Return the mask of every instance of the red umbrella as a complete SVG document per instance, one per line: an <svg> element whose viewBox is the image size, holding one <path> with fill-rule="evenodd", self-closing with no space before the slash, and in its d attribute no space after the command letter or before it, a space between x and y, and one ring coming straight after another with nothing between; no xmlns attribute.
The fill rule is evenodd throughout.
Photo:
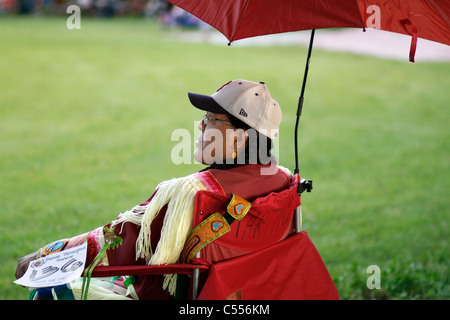
<svg viewBox="0 0 450 320"><path fill-rule="evenodd" d="M418 37L450 45L450 2L446 0L279 0L275 1L271 0L169 0L169 1L191 13L212 26L225 35L230 42L237 40L256 36L302 30L339 27L374 28L409 35L413 38L413 48Z"/></svg>
<svg viewBox="0 0 450 320"><path fill-rule="evenodd" d="M412 37L410 53L410 61L414 62L415 51L418 37L450 45L450 0L444 0L168 0L175 5L180 7L209 24L225 35L230 42L241 39L263 35L302 30L312 30L302 88L298 106L295 139L296 170L298 174L297 143L297 137L298 121L301 114L304 92L313 42L315 29L337 27L373 28L409 35Z"/></svg>

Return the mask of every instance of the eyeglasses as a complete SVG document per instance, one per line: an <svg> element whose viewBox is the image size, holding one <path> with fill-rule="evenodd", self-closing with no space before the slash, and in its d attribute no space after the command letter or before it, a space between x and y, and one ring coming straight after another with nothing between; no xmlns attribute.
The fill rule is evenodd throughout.
<svg viewBox="0 0 450 320"><path fill-rule="evenodd" d="M233 126L233 124L232 123L228 121L215 118L206 114L205 114L202 119L204 125L206 126L209 120L210 121L216 121L225 123L230 125Z"/></svg>

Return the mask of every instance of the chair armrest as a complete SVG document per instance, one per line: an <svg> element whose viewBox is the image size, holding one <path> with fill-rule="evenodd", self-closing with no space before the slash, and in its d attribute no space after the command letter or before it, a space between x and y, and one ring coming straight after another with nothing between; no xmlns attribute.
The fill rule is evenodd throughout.
<svg viewBox="0 0 450 320"><path fill-rule="evenodd" d="M195 269L199 269L200 272L205 271L210 269L210 266L202 264L171 264L167 265L136 265L114 266L100 266L95 268L92 272L92 277L105 277L114 276L137 275L145 275L178 274L192 274Z"/></svg>

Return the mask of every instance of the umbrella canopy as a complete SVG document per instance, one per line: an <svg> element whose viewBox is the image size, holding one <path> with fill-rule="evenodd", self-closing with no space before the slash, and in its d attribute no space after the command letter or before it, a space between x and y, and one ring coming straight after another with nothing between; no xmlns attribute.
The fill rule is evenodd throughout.
<svg viewBox="0 0 450 320"><path fill-rule="evenodd" d="M230 42L241 39L263 35L302 30L339 27L374 28L408 35L412 35L410 58L413 62L417 37L450 45L450 2L446 0L279 0L275 1L271 0L169 0L169 1L196 16L223 33Z"/></svg>

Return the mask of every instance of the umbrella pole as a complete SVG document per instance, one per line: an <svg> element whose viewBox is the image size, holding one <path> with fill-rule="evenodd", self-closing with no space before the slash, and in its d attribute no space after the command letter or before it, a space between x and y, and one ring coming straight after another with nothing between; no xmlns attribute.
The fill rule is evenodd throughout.
<svg viewBox="0 0 450 320"><path fill-rule="evenodd" d="M299 122L302 111L304 99L304 95L309 68L310 61L315 33L315 29L312 29L310 39L307 57L305 69L301 91L301 94L299 98L296 116L295 131L294 142L295 140L295 168L294 173L299 173L298 154L298 132Z"/></svg>
<svg viewBox="0 0 450 320"><path fill-rule="evenodd" d="M304 95L309 67L315 33L315 29L312 29L310 39L307 57L301 92L298 103L297 111L296 115L295 132L294 140L295 142L295 166L294 173L299 174L298 148L298 132L299 122L302 111L304 99ZM294 218L295 229L297 233L302 232L302 220L301 205L296 208ZM298 185L298 191L299 197L302 192L306 190L310 192L312 188L312 180L301 179L300 183Z"/></svg>

